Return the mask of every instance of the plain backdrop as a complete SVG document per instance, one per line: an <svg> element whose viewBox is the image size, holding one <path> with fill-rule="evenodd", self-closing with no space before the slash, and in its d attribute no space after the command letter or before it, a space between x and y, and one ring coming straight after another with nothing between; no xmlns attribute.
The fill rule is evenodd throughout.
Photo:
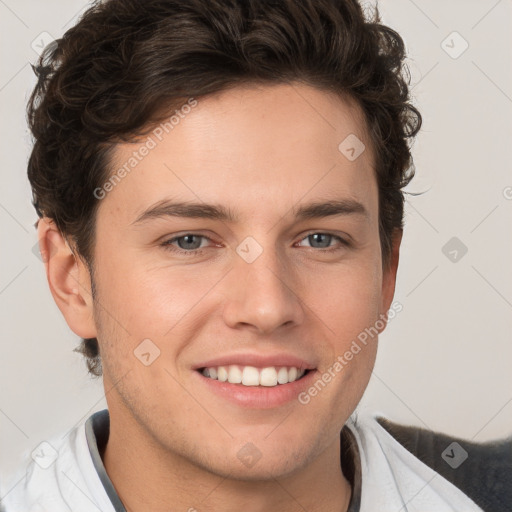
<svg viewBox="0 0 512 512"><path fill-rule="evenodd" d="M379 3L384 22L399 32L407 42L413 98L424 116L424 126L413 148L417 175L407 190L424 194L407 197L406 222L396 296L404 308L382 335L374 374L360 407L379 411L395 421L417 425L473 440L483 441L511 434L512 414L512 177L512 76L510 34L512 27L512 2L508 0L387 0ZM35 81L30 65L37 57L38 45L61 36L78 18L88 4L83 0L0 0L0 106L1 110L0 271L1 358L0 363L0 476L18 465L24 452L30 453L42 440L69 429L106 404L101 381L89 378L82 358L72 351L79 341L66 325L49 292L42 263L36 254L35 213L25 169L31 143L25 120L25 105Z"/></svg>

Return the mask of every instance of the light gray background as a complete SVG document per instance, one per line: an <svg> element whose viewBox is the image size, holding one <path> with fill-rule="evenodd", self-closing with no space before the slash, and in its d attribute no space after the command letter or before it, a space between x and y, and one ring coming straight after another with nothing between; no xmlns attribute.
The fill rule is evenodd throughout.
<svg viewBox="0 0 512 512"><path fill-rule="evenodd" d="M392 322L382 338L375 371L361 407L382 412L392 419L480 441L511 434L512 414L512 269L512 149L512 77L510 36L512 21L512 0L392 0L379 3L385 22L400 32L408 44L414 99L424 117L424 127L414 147L417 176L407 190L426 193L407 199L406 225L396 297L404 309ZM0 366L0 475L19 463L23 451L31 451L42 441L58 432L64 433L95 410L106 407L101 381L90 381L81 358L72 351L78 340L67 327L49 293L42 263L34 254L36 215L30 203L31 194L25 174L30 142L24 115L25 104L35 81L29 65L38 56L32 46L38 44L44 31L57 38L75 22L87 3L82 0L0 0L0 106L1 110L0 265L0 303L2 356ZM454 236L469 249L453 263L441 249ZM453 58L464 48L464 39L470 47L457 58Z"/></svg>

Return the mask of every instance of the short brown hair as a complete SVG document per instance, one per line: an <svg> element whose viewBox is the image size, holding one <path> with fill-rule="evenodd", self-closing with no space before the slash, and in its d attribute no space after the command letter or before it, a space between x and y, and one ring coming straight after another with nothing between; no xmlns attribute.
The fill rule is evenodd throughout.
<svg viewBox="0 0 512 512"><path fill-rule="evenodd" d="M109 151L117 142L132 140L164 114L183 103L184 98L205 96L244 84L269 84L299 82L354 99L363 111L376 157L376 175L379 192L379 227L384 265L389 260L393 230L402 228L404 199L402 189L413 176L409 139L417 134L421 124L421 115L410 103L404 44L400 36L390 28L380 23L378 12L367 18L356 0L108 0L92 4L76 25L44 51L35 69L39 79L28 104L28 116L35 143L28 164L28 175L33 191L33 203L39 216L46 216L54 220L59 230L72 241L92 272L95 216L99 201L93 191L109 177ZM86 356L90 373L101 375L101 365L97 339L83 340L79 351Z"/></svg>

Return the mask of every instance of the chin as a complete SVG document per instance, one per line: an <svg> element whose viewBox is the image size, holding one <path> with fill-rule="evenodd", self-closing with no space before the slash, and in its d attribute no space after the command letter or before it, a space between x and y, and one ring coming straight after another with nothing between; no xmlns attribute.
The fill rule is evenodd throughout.
<svg viewBox="0 0 512 512"><path fill-rule="evenodd" d="M253 437L253 441L247 440L231 440L224 450L220 450L215 454L210 454L210 463L216 460L214 472L235 479L243 481L256 481L287 477L304 468L319 452L317 445L310 437L302 436L302 439L291 439L290 436L276 436L273 440Z"/></svg>

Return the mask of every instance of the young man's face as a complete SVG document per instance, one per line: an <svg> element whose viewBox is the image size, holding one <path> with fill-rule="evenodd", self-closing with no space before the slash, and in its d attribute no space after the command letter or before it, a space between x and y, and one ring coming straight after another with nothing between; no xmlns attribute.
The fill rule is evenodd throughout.
<svg viewBox="0 0 512 512"><path fill-rule="evenodd" d="M376 339L369 341L351 360L335 366L361 332L375 324L391 305L395 275L394 267L383 273L378 224L378 192L371 151L359 110L338 98L304 85L237 88L202 100L167 134L161 130L150 135L157 144L102 200L98 211L94 265L97 304L94 313L113 428L123 428L127 439L136 439L217 474L251 478L283 476L306 466L331 446L365 390L376 356ZM237 371L234 364L250 384L261 378L267 384L293 376L292 366L309 369L303 378L292 383L256 387L215 380L200 373L204 367L225 368L236 381ZM141 143L116 147L112 170L122 167L148 140L144 137ZM366 145L366 150L354 160L362 146L352 138L339 150L340 143L352 133ZM307 393L317 382L317 392Z"/></svg>

